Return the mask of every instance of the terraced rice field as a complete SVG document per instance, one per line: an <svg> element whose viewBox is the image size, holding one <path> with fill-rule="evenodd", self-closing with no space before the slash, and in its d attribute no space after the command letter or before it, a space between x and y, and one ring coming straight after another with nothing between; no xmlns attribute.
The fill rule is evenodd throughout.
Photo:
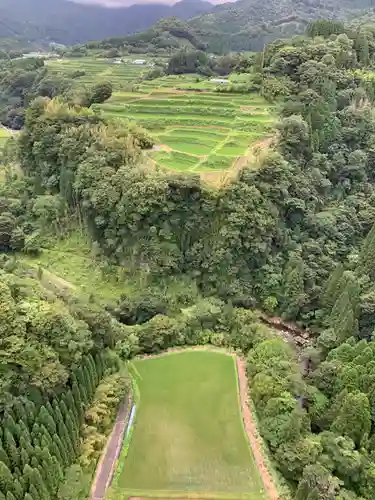
<svg viewBox="0 0 375 500"><path fill-rule="evenodd" d="M124 89L135 82L146 72L151 68L144 66L139 66L131 63L125 64L115 64L111 61L106 59L80 58L74 59L65 59L51 60L47 62L50 71L69 76L78 71L85 71L85 75L77 78L77 83L92 84L102 81L110 81L115 90Z"/></svg>
<svg viewBox="0 0 375 500"><path fill-rule="evenodd" d="M93 84L99 81L107 80L112 82L115 91L111 99L96 108L109 118L131 120L135 121L149 130L154 137L156 146L149 154L152 165L177 171L189 171L208 175L211 180L220 178L234 166L243 165L251 158L254 145L261 144L264 139L270 136L276 113L276 109L257 94L216 93L217 84L196 75L170 75L152 81L142 80L142 76L151 68L130 63L115 64L106 59L78 58L48 61L50 71L70 75L77 71L85 71L85 75L77 78L77 84ZM244 75L230 75L240 78Z"/></svg>
<svg viewBox="0 0 375 500"><path fill-rule="evenodd" d="M111 99L98 107L106 116L116 119L133 120L148 129L154 137L157 147L149 153L155 165L173 170L198 172L227 170L240 158L250 154L253 146L269 136L276 113L275 109L257 94L240 94L220 93L207 90L201 91L180 90L188 79L179 77L169 77L141 84L136 92L115 92ZM171 86L172 80L176 88L166 87L166 81Z"/></svg>

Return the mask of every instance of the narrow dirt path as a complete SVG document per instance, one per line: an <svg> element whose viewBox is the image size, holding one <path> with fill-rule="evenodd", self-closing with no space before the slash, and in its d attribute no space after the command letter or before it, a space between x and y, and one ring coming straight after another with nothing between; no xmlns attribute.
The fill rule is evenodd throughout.
<svg viewBox="0 0 375 500"><path fill-rule="evenodd" d="M124 434L128 420L128 412L130 400L128 398L120 407L117 416L114 427L108 441L97 468L90 495L90 500L104 500L108 488L112 479L117 463L118 458L121 450Z"/></svg>

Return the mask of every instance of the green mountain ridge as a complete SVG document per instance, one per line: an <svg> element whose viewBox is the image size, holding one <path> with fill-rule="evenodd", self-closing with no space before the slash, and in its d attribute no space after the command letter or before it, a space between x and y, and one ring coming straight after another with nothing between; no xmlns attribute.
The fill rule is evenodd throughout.
<svg viewBox="0 0 375 500"><path fill-rule="evenodd" d="M147 29L161 19L171 16L175 16L182 19L187 19L212 9L211 3L201 0L183 0L171 6L163 3L144 4L121 8L108 8L96 5L85 5L65 0L2 0L0 6L0 38L14 37L27 41L51 41L69 45L142 31Z"/></svg>
<svg viewBox="0 0 375 500"><path fill-rule="evenodd" d="M303 32L310 21L321 18L330 19L347 20L372 7L374 3L373 0L363 0L345 1L329 0L325 1L315 0L272 0L268 2L262 2L258 0L240 0L232 4L227 3L216 7L211 11L196 17L187 22L208 45L209 49L216 52L225 52L231 50L259 50L267 43L277 38L287 38Z"/></svg>

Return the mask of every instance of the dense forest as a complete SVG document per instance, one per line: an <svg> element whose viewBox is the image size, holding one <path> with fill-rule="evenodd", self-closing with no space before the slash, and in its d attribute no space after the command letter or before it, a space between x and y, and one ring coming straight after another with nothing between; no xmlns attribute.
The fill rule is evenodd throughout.
<svg viewBox="0 0 375 500"><path fill-rule="evenodd" d="M112 47L128 52L142 51L159 52L163 49L169 49L178 47L180 41L189 42L196 48L201 50L204 46L210 53L225 54L231 51L259 51L267 44L279 38L287 38L304 33L310 21L325 18L342 22L357 18L362 11L365 16L357 21L359 25L368 23L369 14L366 10L373 6L373 0L342 1L332 0L323 2L311 0L287 0L263 3L258 0L240 0L233 3L229 2L215 7L210 11L183 22L178 19L183 17L175 14L171 14L174 18L163 19L144 32L137 33L133 35L110 37L105 39L100 45L107 48Z"/></svg>
<svg viewBox="0 0 375 500"><path fill-rule="evenodd" d="M78 488L68 488L90 475L113 418L115 408L128 389L121 362L139 353L154 353L172 346L206 344L236 348L246 355L251 397L257 411L260 430L273 462L286 481L281 495L298 500L369 500L375 497L375 350L372 342L375 322L375 181L374 174L375 148L375 26L347 27L335 21L310 22L305 36L273 42L241 64L265 98L282 103L273 148L219 191L203 183L198 175L186 175L148 169L142 150L151 144L144 130L107 121L65 90L57 96L37 92L21 103L24 110L23 131L9 145L6 158L24 172L20 177L10 171L0 190L0 244L4 254L0 279L2 326L1 402L0 499L80 498ZM87 301L45 290L42 269L30 270L17 261L17 252L39 254L50 236L62 238L74 227L87 234L97 254L108 264L124 271L137 270L144 286L103 307L91 296ZM315 333L309 346L297 355L294 348L263 324L255 308L306 327ZM111 89L104 85L90 91L86 105L108 97ZM165 283L169 279L184 285L177 293L167 293ZM108 405L104 420L97 415L105 399Z"/></svg>
<svg viewBox="0 0 375 500"><path fill-rule="evenodd" d="M81 4L65 0L2 0L0 7L0 48L2 44L2 39L17 38L19 46L26 47L34 42L47 46L51 42L55 42L70 45L101 39L107 39L123 37L127 45L126 35L142 32L151 28L151 33L140 33L138 41L143 43L143 50L151 34L157 39L150 44L159 47L163 47L162 39L167 46L177 42L169 30L160 30L157 24L159 20L172 17L188 21L190 32L202 43L209 47L210 52L225 53L231 50L261 50L264 45L278 38L286 38L303 32L310 21L320 18L335 19L347 21L374 6L372 0L324 0L276 0L266 3L255 0L240 0L234 3L230 2L215 6L201 0L183 0L171 6L161 3L137 4L122 8L106 8L99 5ZM134 40L131 36L129 46L134 48Z"/></svg>

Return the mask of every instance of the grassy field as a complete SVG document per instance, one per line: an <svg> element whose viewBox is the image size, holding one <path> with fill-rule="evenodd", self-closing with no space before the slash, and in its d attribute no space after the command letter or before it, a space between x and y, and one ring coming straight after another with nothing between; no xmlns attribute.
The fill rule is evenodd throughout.
<svg viewBox="0 0 375 500"><path fill-rule="evenodd" d="M234 357L222 353L206 351L186 351L152 359L136 360L134 364L140 396L135 426L127 457L120 456L119 467L108 498L122 498L142 492L142 496L160 495L164 491L166 496L178 491L182 495L216 493L235 498L244 496L256 500L265 499L260 481L243 427L239 405Z"/></svg>
<svg viewBox="0 0 375 500"><path fill-rule="evenodd" d="M48 278L58 286L62 285L66 282L68 288L80 295L88 297L91 293L95 295L96 300L105 304L117 299L122 293L127 293L133 288L122 274L121 279L117 280L113 269L111 274L101 267L100 262L94 258L91 249L90 243L77 231L64 239L56 242L54 246L45 250L37 257L22 256L21 261L34 267L40 266L48 273Z"/></svg>

